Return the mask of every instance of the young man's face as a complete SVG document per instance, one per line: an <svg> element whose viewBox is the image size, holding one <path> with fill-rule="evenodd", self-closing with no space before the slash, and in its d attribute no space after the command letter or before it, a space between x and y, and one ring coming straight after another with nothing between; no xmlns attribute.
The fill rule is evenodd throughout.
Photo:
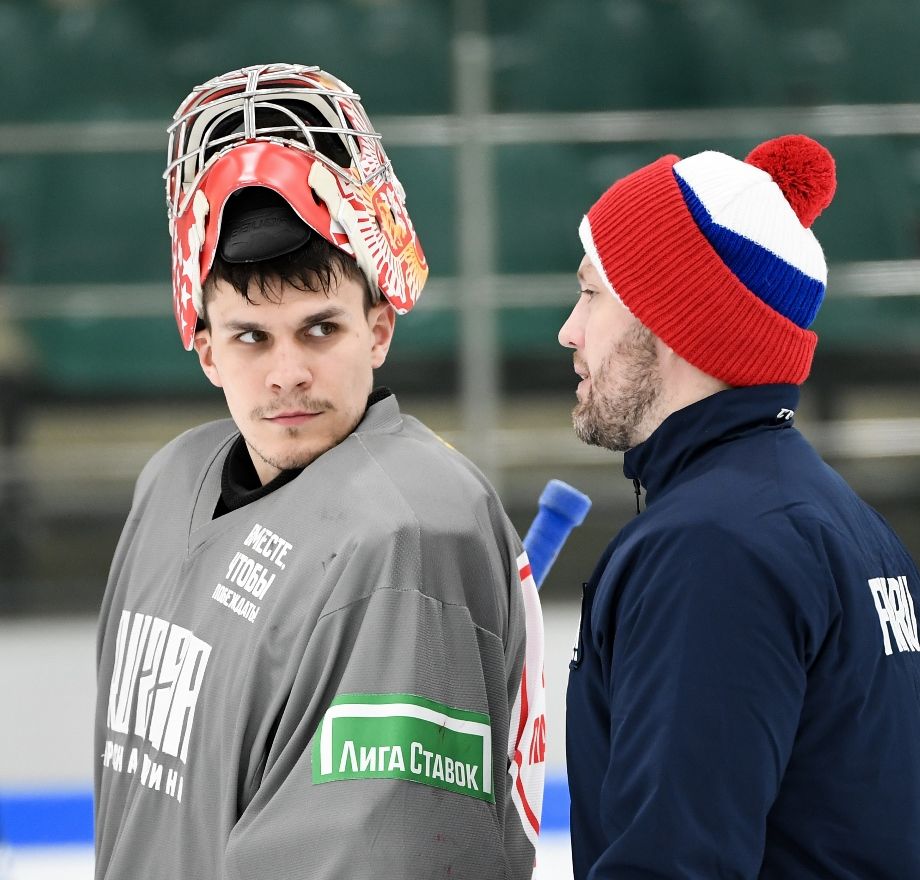
<svg viewBox="0 0 920 880"><path fill-rule="evenodd" d="M589 259L585 256L578 270L580 296L571 314L559 332L559 344L574 349L574 369L582 378L576 392L578 402L573 411L573 422L576 433L583 442L622 452L646 439L654 422L662 387L656 339L609 290Z"/></svg>
<svg viewBox="0 0 920 880"><path fill-rule="evenodd" d="M210 292L207 308L209 328L197 332L195 346L203 370L213 384L223 389L230 413L244 438L263 485L286 469L303 467L347 437L361 420L372 385L372 371L384 363L392 337L395 313L386 302L375 306L365 315L363 287L359 282L345 278L333 281L329 293L305 291L279 282L275 289L279 302L270 302L255 292L250 303L225 281L218 281Z"/></svg>

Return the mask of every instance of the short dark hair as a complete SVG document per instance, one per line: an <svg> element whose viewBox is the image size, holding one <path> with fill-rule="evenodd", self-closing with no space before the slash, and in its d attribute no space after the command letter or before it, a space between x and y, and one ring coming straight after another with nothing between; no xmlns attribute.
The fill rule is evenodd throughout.
<svg viewBox="0 0 920 880"><path fill-rule="evenodd" d="M203 313L199 322L200 326L207 327L207 302L215 284L219 281L226 281L247 301L252 302L251 292L257 289L262 298L277 303L280 297L280 284L288 284L303 291L322 292L328 296L334 283L347 279L360 283L364 291L364 309L366 315L372 306L380 302L380 295L372 290L366 277L352 257L330 243L320 235L313 233L303 246L293 251L268 260L232 264L215 254L213 265L203 286Z"/></svg>

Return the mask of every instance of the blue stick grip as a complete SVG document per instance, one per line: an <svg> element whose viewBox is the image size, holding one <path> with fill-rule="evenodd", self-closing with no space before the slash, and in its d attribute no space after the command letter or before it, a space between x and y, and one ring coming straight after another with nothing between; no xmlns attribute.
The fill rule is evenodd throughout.
<svg viewBox="0 0 920 880"><path fill-rule="evenodd" d="M591 506L590 498L565 482L555 479L548 482L539 499L539 510L522 542L529 558L534 579L539 589L572 529L583 522Z"/></svg>

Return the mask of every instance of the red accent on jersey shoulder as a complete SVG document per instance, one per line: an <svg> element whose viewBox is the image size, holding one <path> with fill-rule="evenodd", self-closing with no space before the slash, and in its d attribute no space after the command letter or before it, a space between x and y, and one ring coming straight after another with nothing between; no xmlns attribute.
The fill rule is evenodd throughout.
<svg viewBox="0 0 920 880"><path fill-rule="evenodd" d="M516 784L521 803L526 813L527 819L536 833L539 834L540 828L540 822L532 811L522 782L521 769L523 761L520 750L516 748L514 760L518 768Z"/></svg>
<svg viewBox="0 0 920 880"><path fill-rule="evenodd" d="M521 705L518 729L515 741L516 748L521 743L529 714L529 703L527 689L527 684L526 661L522 670L521 689L520 687L521 698Z"/></svg>

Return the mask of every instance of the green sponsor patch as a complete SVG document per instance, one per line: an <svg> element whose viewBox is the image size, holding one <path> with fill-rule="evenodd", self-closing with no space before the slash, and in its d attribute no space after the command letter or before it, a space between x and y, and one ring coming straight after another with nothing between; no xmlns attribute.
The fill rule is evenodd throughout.
<svg viewBox="0 0 920 880"><path fill-rule="evenodd" d="M312 771L314 784L348 779L393 778L409 780L494 803L495 799L492 783L491 729L489 715L453 708L432 700L409 694L344 694L336 697L325 714L313 742Z"/></svg>

